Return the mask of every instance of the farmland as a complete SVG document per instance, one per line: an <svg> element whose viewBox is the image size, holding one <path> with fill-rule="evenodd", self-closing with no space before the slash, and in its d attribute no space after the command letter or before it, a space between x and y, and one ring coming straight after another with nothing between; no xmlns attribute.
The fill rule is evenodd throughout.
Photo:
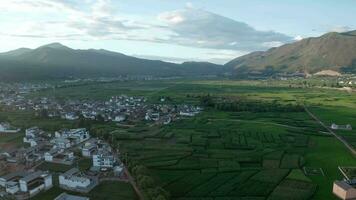
<svg viewBox="0 0 356 200"><path fill-rule="evenodd" d="M337 166L356 166L356 160L346 148L303 110L296 111L265 109L266 105L285 105L292 106L304 104L328 126L332 123L349 124L356 128L353 111L356 107L356 94L339 90L315 87L306 88L300 82L274 81L185 80L171 80L167 81L117 82L94 85L82 85L55 89L55 96L59 98L93 98L106 99L113 95L127 94L147 97L149 102L156 103L162 95L170 98L169 104L182 103L199 105L203 96L210 95L217 103L226 101L269 102L252 104L265 108L240 111L223 110L213 106L207 106L202 113L192 118L184 118L168 125L150 125L143 122L127 128L113 124L92 124L90 129L98 135L110 133L122 153L125 162L143 166L159 186L169 193L171 200L226 200L247 199L251 200L308 199L315 199L319 200L336 199L331 192L333 180L342 178ZM61 127L76 127L76 122L70 123L66 121L33 119L27 122L22 115L14 113L5 114L12 123L19 126L24 122L32 125L37 123L49 131ZM351 144L356 146L355 130L349 131L335 131ZM51 89L32 94L34 96L50 96L54 93Z"/></svg>

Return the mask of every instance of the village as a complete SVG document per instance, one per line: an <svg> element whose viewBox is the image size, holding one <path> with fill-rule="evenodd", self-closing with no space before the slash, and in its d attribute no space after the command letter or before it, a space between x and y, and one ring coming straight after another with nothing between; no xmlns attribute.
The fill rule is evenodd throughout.
<svg viewBox="0 0 356 200"><path fill-rule="evenodd" d="M149 121L160 124L168 124L181 117L191 117L201 112L202 108L198 106L194 106L186 104L180 105L166 103L167 99L164 97L159 98L159 103L149 103L146 98L142 97L122 95L112 97L105 101L95 100L70 100L70 99L59 101L54 98L43 97L31 98L27 97L29 93L50 87L49 85L25 85L19 85L16 87L6 87L0 88L1 93L0 96L0 105L3 105L5 109L11 110L32 111L38 116L50 118L60 118L68 120L76 120L81 118L91 120L97 120L105 122L122 122L126 121L131 122Z"/></svg>
<svg viewBox="0 0 356 200"><path fill-rule="evenodd" d="M108 180L115 181L127 181L127 175L124 171L124 166L120 159L120 152L113 150L109 144L99 139L91 137L88 130L84 128L65 130L59 130L54 133L48 133L37 127L32 127L25 130L25 135L23 138L23 147L18 149L14 149L0 153L0 171L8 173L0 177L0 197L12 196L18 199L29 199L44 191L51 189L55 183L63 190L81 193L88 193L102 181ZM50 163L57 164L61 166L68 166L68 170L63 173L57 173L50 170L42 170L37 168L45 163ZM89 160L90 166L85 170L80 170L77 163L84 159ZM62 194L58 199L65 199L66 194ZM88 199L84 196L83 199ZM59 182L54 183L55 180Z"/></svg>
<svg viewBox="0 0 356 200"><path fill-rule="evenodd" d="M43 130L38 127L15 127L7 121L0 121L0 134L7 135L23 134L21 148L13 147L0 149L0 198L30 199L45 191L57 186L64 191L87 194L103 181L120 181L129 182L129 173L122 162L119 150L114 150L107 141L98 138L92 137L86 128L62 129L51 132ZM143 122L151 124L167 125L176 120L187 117L192 117L203 111L199 106L170 104L165 97L160 97L156 103L149 103L146 98L142 97L122 95L112 97L105 101L95 100L58 100L54 98L40 97L32 97L28 94L53 87L48 84L19 84L15 85L1 84L0 105L4 111L32 112L34 116L54 120L58 119L72 121L85 120L103 123L111 122L121 124L131 124ZM64 192L55 199L89 199L85 195L76 197ZM66 166L64 171L59 172L48 166ZM82 168L83 162L86 167Z"/></svg>

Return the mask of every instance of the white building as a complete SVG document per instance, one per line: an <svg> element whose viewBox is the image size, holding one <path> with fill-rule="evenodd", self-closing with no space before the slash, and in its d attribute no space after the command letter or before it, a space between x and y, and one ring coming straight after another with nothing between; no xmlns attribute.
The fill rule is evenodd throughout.
<svg viewBox="0 0 356 200"><path fill-rule="evenodd" d="M69 139L61 137L59 138L55 138L51 140L51 142L54 146L55 145L56 148L62 149L66 149L71 147L71 143Z"/></svg>
<svg viewBox="0 0 356 200"><path fill-rule="evenodd" d="M19 184L19 180L27 175L29 173L22 171L18 171L20 172L16 172L8 174L4 176L0 177L0 186L6 189L5 190L5 191L10 194L14 194L20 190Z"/></svg>
<svg viewBox="0 0 356 200"><path fill-rule="evenodd" d="M23 142L26 143L30 144L31 147L38 145L38 139L39 135L43 133L43 131L42 131L37 127L31 127L33 128L26 129L25 133L25 137L23 138Z"/></svg>
<svg viewBox="0 0 356 200"><path fill-rule="evenodd" d="M344 125L338 125L334 123L331 125L331 129L336 130L352 130L352 126L350 124Z"/></svg>
<svg viewBox="0 0 356 200"><path fill-rule="evenodd" d="M0 133L16 133L20 131L20 129L11 129L11 127L9 123L0 123Z"/></svg>
<svg viewBox="0 0 356 200"><path fill-rule="evenodd" d="M8 123L0 123L0 132L4 132L8 130L10 127Z"/></svg>
<svg viewBox="0 0 356 200"><path fill-rule="evenodd" d="M75 195L70 195L66 193L63 193L61 194L53 200L89 200L89 198L88 197L84 197Z"/></svg>
<svg viewBox="0 0 356 200"><path fill-rule="evenodd" d="M65 119L70 120L76 120L80 118L74 113L66 113L64 117Z"/></svg>
<svg viewBox="0 0 356 200"><path fill-rule="evenodd" d="M53 186L52 181L52 175L46 172L38 171L36 172L34 172L24 177L19 180L20 187L20 191L22 192L29 193L29 196L32 197L41 191L50 189Z"/></svg>
<svg viewBox="0 0 356 200"><path fill-rule="evenodd" d="M46 172L38 171L30 173L28 172L18 172L12 173L2 177L0 177L0 186L5 187L5 191L10 194L23 193L27 194L28 198L32 197L41 191L50 189L53 185L52 184L52 175Z"/></svg>
<svg viewBox="0 0 356 200"><path fill-rule="evenodd" d="M97 145L94 143L88 143L90 142L86 143L85 144L82 148L82 156L85 157L91 157L97 150Z"/></svg>
<svg viewBox="0 0 356 200"><path fill-rule="evenodd" d="M114 167L114 165L116 161L115 157L110 153L108 152L99 152L99 153L95 155L94 154L92 158L93 164L94 167L103 168L110 168Z"/></svg>
<svg viewBox="0 0 356 200"><path fill-rule="evenodd" d="M73 168L64 173L59 176L59 182L60 186L64 186L66 188L73 188L71 189L80 188L88 188L91 183L91 179L83 175L81 175L79 169L75 168Z"/></svg>
<svg viewBox="0 0 356 200"><path fill-rule="evenodd" d="M124 115L120 115L116 116L113 120L115 122L122 122L126 120L126 116Z"/></svg>
<svg viewBox="0 0 356 200"><path fill-rule="evenodd" d="M56 131L55 133L55 137L58 138L65 138L70 140L72 145L75 145L83 142L91 138L90 137L89 131L88 131L84 128L80 128L78 129L73 129L60 131Z"/></svg>
<svg viewBox="0 0 356 200"><path fill-rule="evenodd" d="M45 153L44 156L46 162L50 162L64 164L70 165L74 163L75 157L73 152L64 152L60 150L56 149L51 149L50 151Z"/></svg>

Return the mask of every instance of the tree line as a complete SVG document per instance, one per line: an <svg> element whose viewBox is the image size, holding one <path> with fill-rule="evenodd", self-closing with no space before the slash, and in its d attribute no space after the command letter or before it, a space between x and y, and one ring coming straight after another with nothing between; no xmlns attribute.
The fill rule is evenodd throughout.
<svg viewBox="0 0 356 200"><path fill-rule="evenodd" d="M209 95L201 96L200 98L200 102L202 106L214 108L218 110L224 111L241 112L247 111L250 112L304 112L304 108L302 105L296 104L290 104L292 103L284 104L279 103L276 101L269 102L263 101L237 100L220 100L222 99L217 100L208 94Z"/></svg>

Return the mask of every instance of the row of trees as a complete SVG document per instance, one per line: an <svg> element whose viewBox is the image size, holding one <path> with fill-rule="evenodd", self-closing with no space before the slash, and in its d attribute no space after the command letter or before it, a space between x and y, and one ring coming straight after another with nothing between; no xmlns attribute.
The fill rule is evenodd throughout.
<svg viewBox="0 0 356 200"><path fill-rule="evenodd" d="M137 184L145 199L150 200L166 200L170 199L170 194L156 183L154 179L150 176L148 169L137 161L128 157L127 157L123 160L128 163L128 169L133 177L134 177Z"/></svg>
<svg viewBox="0 0 356 200"><path fill-rule="evenodd" d="M303 112L305 108L301 105L297 104L281 104L276 101L270 102L253 101L241 100L234 100L230 101L224 100L219 100L219 102L216 102L214 98L209 95L204 96L200 97L200 101L202 105L208 107L212 107L219 110L226 111L241 112L245 111L254 112Z"/></svg>

